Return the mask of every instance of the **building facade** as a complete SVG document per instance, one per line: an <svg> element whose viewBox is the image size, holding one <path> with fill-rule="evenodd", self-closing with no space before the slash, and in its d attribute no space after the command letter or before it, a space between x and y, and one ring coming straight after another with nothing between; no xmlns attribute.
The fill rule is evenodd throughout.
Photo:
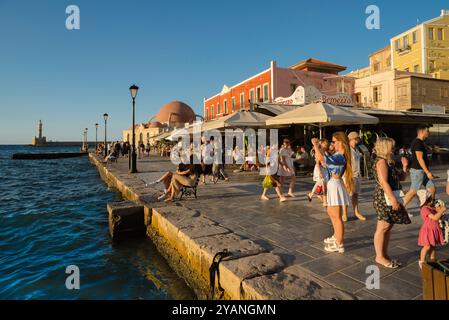
<svg viewBox="0 0 449 320"><path fill-rule="evenodd" d="M165 132L171 131L177 128L182 128L188 123L190 124L194 122L197 117L192 108L185 103L178 101L173 101L163 106L155 116L151 117L147 123L136 124L135 128L136 144L145 143L154 144L156 138ZM132 127L123 131L123 140L132 143Z"/></svg>
<svg viewBox="0 0 449 320"><path fill-rule="evenodd" d="M423 111L439 109L442 114L449 109L449 80L441 79L436 79L429 75L408 72L404 71L393 70L389 71L379 72L366 77L355 80L355 87L356 105L361 107L397 111Z"/></svg>
<svg viewBox="0 0 449 320"><path fill-rule="evenodd" d="M349 75L359 78L366 77L381 72L392 70L397 70L409 72L426 74L438 79L449 79L449 10L441 10L440 16L420 24L402 33L391 38L388 45L382 49L370 55L370 63L369 67L353 71Z"/></svg>
<svg viewBox="0 0 449 320"><path fill-rule="evenodd" d="M270 103L282 101L290 101L289 97L295 94L299 87L305 88L309 88L308 92L315 90L315 95L331 99L342 94L349 96L350 105L354 96L354 78L338 75L347 67L313 58L309 58L298 63L288 68L284 68L278 67L276 62L272 61L269 68L231 87L224 85L222 91L212 97L204 99L204 116L205 120L211 120L224 116L242 109L248 110L253 103Z"/></svg>

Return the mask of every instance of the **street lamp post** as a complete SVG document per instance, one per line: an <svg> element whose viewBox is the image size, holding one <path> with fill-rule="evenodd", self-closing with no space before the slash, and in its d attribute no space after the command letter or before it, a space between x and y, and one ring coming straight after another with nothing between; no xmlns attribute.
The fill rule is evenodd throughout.
<svg viewBox="0 0 449 320"><path fill-rule="evenodd" d="M88 135L87 137L88 132L88 128L85 128L85 152L88 152L89 148L88 143Z"/></svg>
<svg viewBox="0 0 449 320"><path fill-rule="evenodd" d="M129 88L131 95L132 99L133 111L132 132L132 145L131 164L130 173L137 173L137 158L135 140L135 98L136 98L139 87L134 84Z"/></svg>
<svg viewBox="0 0 449 320"><path fill-rule="evenodd" d="M107 136L107 125L108 115L106 112L103 116L104 118L105 126L104 143L104 155L105 157L108 155Z"/></svg>
<svg viewBox="0 0 449 320"><path fill-rule="evenodd" d="M95 153L98 148L98 130L99 124L97 123L95 123L96 132L95 139Z"/></svg>

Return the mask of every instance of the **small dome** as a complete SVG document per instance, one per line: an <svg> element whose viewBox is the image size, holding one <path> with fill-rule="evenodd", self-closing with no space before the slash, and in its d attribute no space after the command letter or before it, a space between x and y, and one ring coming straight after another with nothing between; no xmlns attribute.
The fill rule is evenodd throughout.
<svg viewBox="0 0 449 320"><path fill-rule="evenodd" d="M159 121L154 121L156 122L152 122L148 123L148 128L159 128L163 126Z"/></svg>
<svg viewBox="0 0 449 320"><path fill-rule="evenodd" d="M170 126L175 126L177 127L182 126L186 123L192 123L196 117L194 112L191 107L184 103L179 101L173 101L163 106L155 117L158 122L166 124L170 124Z"/></svg>

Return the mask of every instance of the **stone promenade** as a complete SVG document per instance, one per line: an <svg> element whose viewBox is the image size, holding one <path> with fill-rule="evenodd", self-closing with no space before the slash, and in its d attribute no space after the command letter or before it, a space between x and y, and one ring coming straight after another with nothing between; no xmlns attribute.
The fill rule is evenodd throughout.
<svg viewBox="0 0 449 320"><path fill-rule="evenodd" d="M208 180L198 187L198 199L188 198L178 202L184 207L200 211L200 213L235 233L256 242L272 253L280 256L286 265L310 273L333 287L346 291L361 299L421 299L422 295L420 271L417 264L420 247L416 244L421 223L417 201L413 202L409 211L413 214L412 225L394 227L390 243L390 255L403 263L403 267L395 270L380 267L380 289L367 289L365 283L367 277L366 270L368 266L375 265L374 258L373 236L376 223L376 215L372 206L373 181L364 180L360 202L363 214L368 218L366 222L355 220L350 209L349 220L346 224L345 254L327 253L323 250L322 240L332 233L331 225L326 213L319 200L315 199L310 204L305 195L312 187L312 177L298 176L296 184L296 197L280 204L271 190L271 201L260 201L262 177L254 173L233 173L228 170L231 181L214 184ZM173 171L177 168L166 158L153 156L138 160L138 178L146 182L155 180L168 170ZM448 202L449 198L444 192L446 180L446 168L439 167L433 171L440 177L436 182L440 198ZM126 172L128 168L128 159L119 159L118 163L108 164L108 168L113 168L121 172ZM449 258L449 250L447 246L438 249L437 254L438 258ZM409 179L403 183L404 190L408 190Z"/></svg>

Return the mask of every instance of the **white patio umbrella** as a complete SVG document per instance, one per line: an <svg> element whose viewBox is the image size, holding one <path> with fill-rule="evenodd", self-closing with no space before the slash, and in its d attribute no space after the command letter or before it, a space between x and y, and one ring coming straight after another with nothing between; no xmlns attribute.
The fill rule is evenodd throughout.
<svg viewBox="0 0 449 320"><path fill-rule="evenodd" d="M232 127L235 128L258 127L262 127L266 126L266 120L272 117L261 113L251 111L241 110L243 111L236 112L221 118L211 121L203 123L202 127L202 131L206 131L214 129L220 129Z"/></svg>
<svg viewBox="0 0 449 320"><path fill-rule="evenodd" d="M320 139L322 136L322 127L331 126L373 124L377 124L380 120L377 118L349 108L342 107L320 102L306 105L287 112L273 118L267 119L266 124L269 126L279 125L304 124L316 125L320 130Z"/></svg>

